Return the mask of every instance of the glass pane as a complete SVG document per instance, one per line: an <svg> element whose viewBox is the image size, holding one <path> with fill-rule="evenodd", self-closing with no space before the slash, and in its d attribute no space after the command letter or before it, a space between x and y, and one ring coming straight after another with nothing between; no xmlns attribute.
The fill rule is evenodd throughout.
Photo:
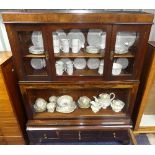
<svg viewBox="0 0 155 155"><path fill-rule="evenodd" d="M139 34L135 32L117 32L116 38L115 49L115 53L118 54L124 54L128 53L130 54L134 54L136 49L137 49L138 44L137 43L137 39L139 38Z"/></svg>
<svg viewBox="0 0 155 155"><path fill-rule="evenodd" d="M56 72L58 76L101 76L103 75L104 65L104 61L103 59L105 50L106 40L106 32L101 29L66 29L64 30L58 30L52 33L53 39L53 50L55 54L56 61L55 64Z"/></svg>
<svg viewBox="0 0 155 155"><path fill-rule="evenodd" d="M41 76L42 74L42 76L47 75L46 66L47 68L46 64L46 60L43 58L25 58L24 61L24 66L26 75L36 76L39 75Z"/></svg>
<svg viewBox="0 0 155 155"><path fill-rule="evenodd" d="M42 32L40 31L18 31L17 35L18 35L20 51L21 56L23 60L23 66L24 68L23 73L25 70L25 75L28 76L47 76L47 65L45 57L46 57L45 55L43 41Z"/></svg>
<svg viewBox="0 0 155 155"><path fill-rule="evenodd" d="M19 42L20 42L19 46L20 44L20 49L23 56L26 56L28 54L44 54L44 47L43 43L42 32L40 31L19 31L18 34Z"/></svg>

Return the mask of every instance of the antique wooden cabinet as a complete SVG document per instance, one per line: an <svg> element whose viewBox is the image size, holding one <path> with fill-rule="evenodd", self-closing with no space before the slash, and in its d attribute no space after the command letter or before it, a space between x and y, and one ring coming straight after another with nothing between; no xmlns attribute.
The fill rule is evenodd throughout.
<svg viewBox="0 0 155 155"><path fill-rule="evenodd" d="M141 12L105 12L102 10L85 10L84 14L77 10L47 10L37 11L28 10L21 12L4 13L3 18L8 34L11 46L13 52L14 62L18 75L20 89L23 96L24 105L27 112L28 121L27 122L27 132L29 136L30 143L70 141L89 141L93 139L100 140L121 140L127 142L129 138L128 129L132 128L132 124L131 117L139 84L139 80L141 73L151 26L153 19L153 15ZM43 98L47 103L50 96L62 97L64 95L68 95L72 97L75 102L76 109L66 112L62 106L61 112L58 110L59 106L57 105L55 112L48 112L48 110L39 111L35 109L37 98ZM119 112L114 110L110 105L108 107L99 109L99 94L103 94L108 97L110 96L106 94L115 93L115 100L118 99L125 103L124 107ZM78 102L81 96L86 96L93 100L91 107L85 109L79 107ZM95 102L93 96L97 96L98 99Z"/></svg>
<svg viewBox="0 0 155 155"><path fill-rule="evenodd" d="M6 145L7 143L8 145L15 144L25 144L25 124L25 120L23 107L21 104L21 98L20 91L18 85L18 83L14 69L12 59L12 53L10 52L5 52L0 52L0 100L0 144Z"/></svg>

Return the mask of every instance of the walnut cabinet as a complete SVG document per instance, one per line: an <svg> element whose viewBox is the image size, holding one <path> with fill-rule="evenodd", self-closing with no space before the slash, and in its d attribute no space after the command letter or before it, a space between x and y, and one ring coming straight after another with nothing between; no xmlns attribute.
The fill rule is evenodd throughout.
<svg viewBox="0 0 155 155"><path fill-rule="evenodd" d="M127 142L129 138L128 130L132 128L131 114L132 115L138 88L140 81L140 77L146 52L147 43L153 19L153 15L141 12L109 12L94 10L90 10L85 13L81 13L71 10L55 10L49 11L43 10L37 11L28 10L21 12L4 13L3 18L8 34L13 53L14 63L18 76L19 84L28 118L27 123L27 132L29 136L30 143L34 144L46 142L75 141L89 141L93 139L104 140L109 140L113 139ZM42 98L47 101L50 96L55 96L70 95L78 105L78 99L82 96L86 96L93 100L93 96L97 96L102 93L115 93L115 99L122 100L125 104L123 108L120 112L115 112L110 106L105 109L101 108L98 112L94 113L91 108L85 109L78 107L71 113L62 113L55 111L51 113L46 110L42 112L35 112L34 105L37 98ZM61 68L57 69L56 64L59 60L65 63L68 59L74 64L71 72L65 69L60 73ZM76 53L73 49L73 39L79 39L80 50ZM61 44L60 51L55 53L55 41L57 37ZM115 67L114 63L121 64L121 69ZM69 42L68 46L64 45L66 38ZM38 46L36 50L36 46L34 50L34 45ZM87 46L91 46L89 51Z"/></svg>

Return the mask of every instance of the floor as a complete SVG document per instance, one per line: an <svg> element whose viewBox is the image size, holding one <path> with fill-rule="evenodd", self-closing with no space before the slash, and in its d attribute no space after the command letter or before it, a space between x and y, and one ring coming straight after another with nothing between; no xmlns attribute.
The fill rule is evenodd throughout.
<svg viewBox="0 0 155 155"><path fill-rule="evenodd" d="M155 145L155 134L147 134L148 139L151 145Z"/></svg>

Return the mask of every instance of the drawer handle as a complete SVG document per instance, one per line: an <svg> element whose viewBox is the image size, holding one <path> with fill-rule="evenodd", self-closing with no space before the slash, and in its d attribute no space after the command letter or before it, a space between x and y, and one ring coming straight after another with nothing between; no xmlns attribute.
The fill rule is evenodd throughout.
<svg viewBox="0 0 155 155"><path fill-rule="evenodd" d="M45 134L43 134L43 137L39 138L39 139L40 144L44 139L48 139L47 135Z"/></svg>
<svg viewBox="0 0 155 155"><path fill-rule="evenodd" d="M80 142L81 140L81 134L80 130L78 134L79 140Z"/></svg>
<svg viewBox="0 0 155 155"><path fill-rule="evenodd" d="M115 140L116 138L116 133L114 131L113 136Z"/></svg>
<svg viewBox="0 0 155 155"><path fill-rule="evenodd" d="M46 134L44 134L43 137L45 139L47 139L48 138Z"/></svg>

